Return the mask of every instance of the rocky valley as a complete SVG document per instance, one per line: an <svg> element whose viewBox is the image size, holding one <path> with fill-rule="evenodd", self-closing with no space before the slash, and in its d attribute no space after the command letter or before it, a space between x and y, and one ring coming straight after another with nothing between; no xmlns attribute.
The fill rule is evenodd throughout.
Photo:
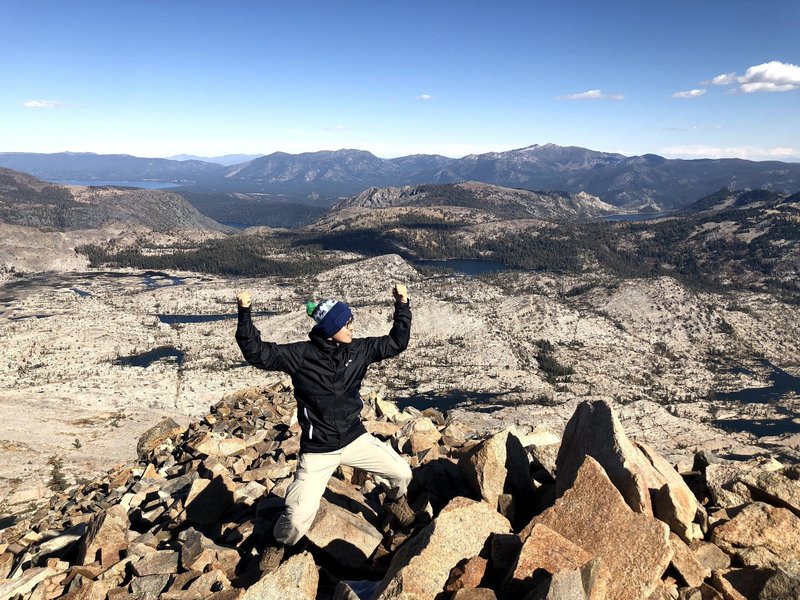
<svg viewBox="0 0 800 600"><path fill-rule="evenodd" d="M166 416L185 427L203 417L224 396L241 389L280 384L284 375L259 371L244 364L234 340L236 290L249 289L254 297L255 323L268 339L280 342L304 340L312 323L302 307L308 298L337 297L354 307L357 336L382 335L390 326L392 285L399 281L409 286L414 317L410 347L400 357L372 366L362 388L411 412L434 408L448 421L468 430L474 441L512 426L524 436L544 427L558 438L584 401L601 401L612 407L628 435L688 473L699 451L732 459L776 459L787 466L800 462L800 327L797 274L800 267L798 195L775 192L720 192L662 220L613 223L596 219L613 211L588 195L533 195L476 184L431 187L419 193L373 190L355 197L308 226L291 229L251 228L237 233L210 223L173 194L78 188L48 190L34 180L16 179L4 191L6 223L1 224L0 345L0 506L11 522L31 514L49 502L55 490L77 485L136 457L139 437ZM448 259L497 260L502 268L478 276L448 269ZM29 202L42 207L40 223L19 222L26 211L14 194L23 185ZM79 214L82 201L104 217L98 222L52 220L52 215Z"/></svg>

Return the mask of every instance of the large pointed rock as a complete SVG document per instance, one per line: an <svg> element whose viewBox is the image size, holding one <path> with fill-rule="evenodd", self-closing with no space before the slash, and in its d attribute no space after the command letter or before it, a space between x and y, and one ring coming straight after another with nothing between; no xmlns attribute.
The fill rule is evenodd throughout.
<svg viewBox="0 0 800 600"><path fill-rule="evenodd" d="M800 518L787 509L774 507L765 503L757 502L747 506L731 520L715 528L712 533L711 541L730 554L738 556L743 565L751 567L774 568L790 561L800 561Z"/></svg>
<svg viewBox="0 0 800 600"><path fill-rule="evenodd" d="M601 465L633 511L655 516L667 523L671 529L688 543L703 536L699 526L693 523L699 506L695 497L678 472L649 446L629 440L613 408L605 401L580 403L566 427L557 459L556 491L559 495L571 486L584 456L591 456Z"/></svg>
<svg viewBox="0 0 800 600"><path fill-rule="evenodd" d="M373 553L382 540L382 534L362 517L334 504L322 499L314 521L306 535L309 541L329 555L340 564L349 569L354 569L362 565Z"/></svg>
<svg viewBox="0 0 800 600"><path fill-rule="evenodd" d="M318 570L310 553L304 552L290 558L271 573L266 575L253 585L248 588L240 600L315 600L319 579Z"/></svg>
<svg viewBox="0 0 800 600"><path fill-rule="evenodd" d="M492 507L485 503L459 497L451 501L429 525L400 547L393 557L388 571L378 587L374 597L379 600L399 598L406 600L427 600L434 597L442 591L452 568L462 560L475 556L483 549L489 537L494 533L509 533L511 524Z"/></svg>
<svg viewBox="0 0 800 600"><path fill-rule="evenodd" d="M531 523L520 535L525 541L537 524L545 525L601 561L598 577L607 582L607 598L620 600L643 598L654 590L672 558L672 550L668 540L669 529L664 523L650 516L632 511L598 462L591 457L586 457L575 478L574 485L561 496L552 507L533 519Z"/></svg>
<svg viewBox="0 0 800 600"><path fill-rule="evenodd" d="M128 546L128 531L130 524L126 509L119 505L113 505L106 511L95 516L90 524L85 536L81 541L78 554L78 564L83 565L99 562L104 569L120 561Z"/></svg>
<svg viewBox="0 0 800 600"><path fill-rule="evenodd" d="M572 487L585 456L590 456L596 460L619 491L631 509L639 513L652 514L652 506L645 471L650 470L649 462L632 442L628 439L616 414L608 402L600 400L591 402L581 402L566 425L558 455L557 464L556 492L559 496Z"/></svg>
<svg viewBox="0 0 800 600"><path fill-rule="evenodd" d="M532 481L530 476L528 455L520 441L519 436L514 428L508 428L479 443L466 454L459 462L460 467L476 492L492 506L496 507L499 499L508 486L520 494L529 495L533 493Z"/></svg>

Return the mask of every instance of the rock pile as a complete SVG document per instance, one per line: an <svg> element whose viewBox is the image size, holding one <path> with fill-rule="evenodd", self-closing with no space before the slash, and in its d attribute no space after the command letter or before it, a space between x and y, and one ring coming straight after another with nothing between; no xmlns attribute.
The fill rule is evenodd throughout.
<svg viewBox="0 0 800 600"><path fill-rule="evenodd" d="M276 570L266 571L261 560L272 539L270 533L298 459L299 430L290 386L281 383L270 388L250 388L223 398L202 420L185 429L166 419L140 438L138 464L119 466L105 478L56 494L48 507L3 529L0 539L0 599L195 600L354 598L483 600L488 599L775 599L800 597L800 468L768 460L732 463L704 454L696 455L693 471L680 474L649 447L627 438L611 406L603 401L585 402L576 409L562 439L540 428L527 432L509 428L482 439L434 410L403 410L374 394L365 399L364 415L368 430L402 451L415 472L409 495L418 517L412 527L402 531L382 508L383 488L370 475L342 467L331 480L305 545L291 551Z"/></svg>

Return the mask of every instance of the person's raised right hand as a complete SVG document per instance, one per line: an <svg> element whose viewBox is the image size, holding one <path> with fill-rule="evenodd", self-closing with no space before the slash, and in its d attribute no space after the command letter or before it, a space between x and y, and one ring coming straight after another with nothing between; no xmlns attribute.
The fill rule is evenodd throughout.
<svg viewBox="0 0 800 600"><path fill-rule="evenodd" d="M236 296L238 306L242 308L247 308L251 306L252 299L249 291L239 291Z"/></svg>

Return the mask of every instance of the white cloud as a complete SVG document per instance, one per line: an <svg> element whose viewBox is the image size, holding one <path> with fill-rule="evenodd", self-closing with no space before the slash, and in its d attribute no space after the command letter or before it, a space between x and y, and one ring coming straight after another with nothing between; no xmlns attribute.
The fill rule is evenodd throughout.
<svg viewBox="0 0 800 600"><path fill-rule="evenodd" d="M429 94L421 94L415 97L418 100L428 101L433 99L433 96Z"/></svg>
<svg viewBox="0 0 800 600"><path fill-rule="evenodd" d="M59 101L53 100L30 100L23 103L23 106L27 108L55 108L63 105L63 103Z"/></svg>
<svg viewBox="0 0 800 600"><path fill-rule="evenodd" d="M701 82L705 85L711 84L716 85L728 85L736 82L736 72L731 73L723 74L717 76L708 81Z"/></svg>
<svg viewBox="0 0 800 600"><path fill-rule="evenodd" d="M600 99L623 100L625 95L619 94L605 94L599 89L595 89L584 92L569 94L556 97L557 99L566 100L593 100Z"/></svg>
<svg viewBox="0 0 800 600"><path fill-rule="evenodd" d="M800 66L778 61L772 61L749 67L743 76L737 76L736 72L716 76L709 82L718 85L730 85L736 83L740 85L734 90L743 93L770 92L784 92L800 89Z"/></svg>
<svg viewBox="0 0 800 600"><path fill-rule="evenodd" d="M672 97L685 99L698 97L704 95L707 91L704 89L692 89L687 91L680 91L672 94Z"/></svg>
<svg viewBox="0 0 800 600"><path fill-rule="evenodd" d="M349 131L353 130L351 128L344 125L335 125L333 126L326 127L325 126L324 131Z"/></svg>
<svg viewBox="0 0 800 600"><path fill-rule="evenodd" d="M727 147L718 147L699 145L678 146L661 149L660 154L668 157L679 158L739 158L751 160L775 160L800 161L800 148L779 147L769 148L762 148L751 146Z"/></svg>

